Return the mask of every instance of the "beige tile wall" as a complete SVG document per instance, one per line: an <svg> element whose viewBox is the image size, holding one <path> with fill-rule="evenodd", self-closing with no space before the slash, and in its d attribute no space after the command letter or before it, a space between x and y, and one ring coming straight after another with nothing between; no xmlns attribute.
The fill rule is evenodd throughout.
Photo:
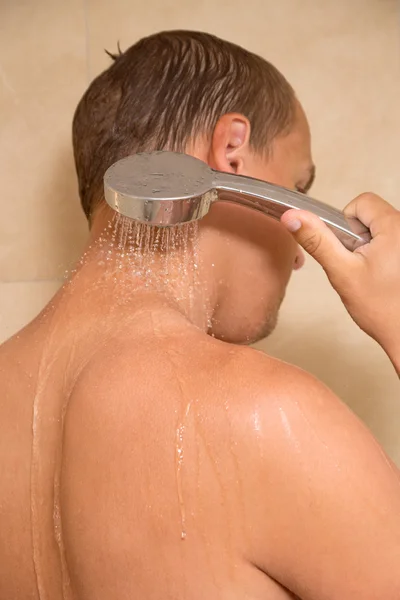
<svg viewBox="0 0 400 600"><path fill-rule="evenodd" d="M133 0L19 0L0 0L0 164L3 214L0 220L0 339L5 339L34 316L57 289L64 274L79 254L86 237L86 224L79 208L70 142L70 129L73 109L90 80L110 63L103 49L115 50L118 39L123 49L144 35L163 29L182 28L206 30L241 44L273 61L292 82L311 119L318 175L313 195L340 207L360 191L375 190L400 207L400 110L400 51L399 6L395 0L246 0L150 0L144 3ZM294 276L276 333L260 347L282 358L306 368L331 386L368 424L395 460L400 464L400 384L382 351L353 325L335 294L329 287L321 270L310 259L305 269Z"/></svg>

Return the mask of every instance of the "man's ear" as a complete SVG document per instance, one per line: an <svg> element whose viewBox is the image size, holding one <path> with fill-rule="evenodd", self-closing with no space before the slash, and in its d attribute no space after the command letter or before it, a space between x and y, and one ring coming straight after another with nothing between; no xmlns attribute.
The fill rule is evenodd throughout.
<svg viewBox="0 0 400 600"><path fill-rule="evenodd" d="M243 170L249 150L249 144L251 129L249 120L244 116L238 113L229 113L222 116L218 121L214 129L210 146L208 160L209 165L216 170L240 174Z"/></svg>

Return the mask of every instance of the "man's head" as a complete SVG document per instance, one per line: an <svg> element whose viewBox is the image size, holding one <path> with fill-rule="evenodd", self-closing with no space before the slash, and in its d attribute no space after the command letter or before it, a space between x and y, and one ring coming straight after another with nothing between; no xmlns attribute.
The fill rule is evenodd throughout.
<svg viewBox="0 0 400 600"><path fill-rule="evenodd" d="M121 158L134 153L158 150L171 150L191 154L203 160L215 169L256 177L291 188L305 190L313 177L308 124L292 88L276 68L263 59L235 45L204 33L177 31L157 34L143 39L123 53L113 57L114 63L92 83L77 107L73 125L74 150L82 206L90 221L94 223L103 202L103 175L108 167ZM283 227L267 218L243 208L216 204L201 224L203 237L208 239L207 249L224 285L220 285L215 330L217 334L237 342L259 337L273 327L275 316L294 265L302 260L295 244ZM242 314L251 314L252 325L243 321Z"/></svg>

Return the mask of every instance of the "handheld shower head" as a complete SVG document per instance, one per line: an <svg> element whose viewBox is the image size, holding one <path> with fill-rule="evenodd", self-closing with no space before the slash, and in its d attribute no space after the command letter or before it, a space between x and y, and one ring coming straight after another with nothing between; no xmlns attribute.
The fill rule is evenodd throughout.
<svg viewBox="0 0 400 600"><path fill-rule="evenodd" d="M294 191L253 178L216 171L203 162L189 155L170 152L156 152L131 155L113 164L106 172L104 178L104 189L106 202L119 213L134 220L156 226L172 226L200 219L207 214L213 202L220 201L237 203L259 211L277 220L288 209L301 209L314 213L325 222L347 248L351 251L371 240L370 231L358 220L346 218L341 211Z"/></svg>

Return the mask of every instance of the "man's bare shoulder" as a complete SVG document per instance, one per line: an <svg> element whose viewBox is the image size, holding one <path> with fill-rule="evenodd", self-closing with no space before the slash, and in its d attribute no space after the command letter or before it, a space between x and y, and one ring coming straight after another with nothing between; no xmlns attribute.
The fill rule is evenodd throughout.
<svg viewBox="0 0 400 600"><path fill-rule="evenodd" d="M255 410L262 409L268 419L267 413L277 409L275 401L279 398L283 402L295 394L306 395L319 384L311 376L296 368L252 349L223 343L203 335L192 337L178 336L171 339L154 340L150 336L132 340L117 340L95 349L92 355L86 361L76 379L68 405L67 418L78 429L83 427L84 415L90 421L94 418L105 427L110 427L110 408L112 406L113 422L118 431L125 427L128 432L132 421L136 422L137 414L151 406L159 404L163 415L180 411L179 406L191 398L195 398L196 408L215 422L227 418L221 409L229 403L229 415L240 415L242 419L234 418L236 424L243 423L243 432L237 430L236 435L249 435L245 427ZM250 434L255 435L250 426Z"/></svg>
<svg viewBox="0 0 400 600"><path fill-rule="evenodd" d="M32 378L34 373L37 368L38 356L38 352L32 352L33 345L31 338L23 331L0 344L0 390L2 390L1 399L4 399L6 395L5 390L12 396L16 396L21 389L32 383ZM36 345L35 350L38 350Z"/></svg>
<svg viewBox="0 0 400 600"><path fill-rule="evenodd" d="M104 409L108 415L111 402L117 419L118 411L126 417L127 413L134 414L143 402L150 402L153 395L159 400L161 391L163 396L163 411L167 411L170 403L173 410L175 402L194 396L199 410L211 411L216 415L220 407L229 403L230 414L243 417L233 419L238 426L236 434L240 436L240 422L243 428L243 436L256 435L251 425L251 420L257 411L258 417L270 422L272 413L281 418L283 411L300 403L306 412L326 413L328 420L330 412L338 408L348 416L352 414L334 394L312 375L295 366L286 363L252 348L227 344L203 335L173 337L158 342L148 337L141 339L120 341L97 348L85 365L77 378L70 401L71 407L77 403L79 407L79 413L94 411L99 417ZM250 423L250 433L246 428Z"/></svg>
<svg viewBox="0 0 400 600"><path fill-rule="evenodd" d="M199 337L195 343L185 338L164 344L144 340L136 347L119 345L98 354L96 359L86 367L71 399L71 413L66 416L63 501L66 518L66 544L72 548L77 572L83 556L91 555L94 547L104 554L94 557L85 576L97 581L101 574L96 566L107 554L112 540L121 538L133 523L137 531L143 520L134 517L140 506L159 506L163 515L167 506L179 521L175 473L180 445L185 453L184 464L191 468L183 472L187 501L204 490L204 506L211 502L212 508L199 526L206 531L217 528L216 507L223 504L215 480L215 471L234 508L235 519L246 529L242 550L248 561L305 600L315 600L320 597L322 581L328 599L359 597L374 600L379 597L396 598L400 583L396 570L400 557L399 476L367 429L334 394L310 374L248 348L231 346ZM195 483L197 449L191 455L191 443L197 436L204 451L203 464L211 466L203 489ZM130 537L128 552L134 553L135 536ZM107 585L114 585L112 568L107 575Z"/></svg>
<svg viewBox="0 0 400 600"><path fill-rule="evenodd" d="M148 336L134 340L115 341L96 349L78 376L70 400L70 409L78 405L77 427L81 424L83 414L95 413L97 418L108 419L111 405L116 423L129 429L129 416L136 420L137 411L145 406L161 404L163 415L194 398L197 409L217 418L221 407L229 407L223 418L231 414L236 436L260 440L259 432L254 428L254 419L259 421L265 432L272 428L275 436L279 435L287 441L288 427L294 425L315 432L309 438L329 436L332 432L356 430L372 441L372 436L356 416L335 394L313 375L293 365L284 362L252 348L227 344L202 334L192 336L175 336L169 339L155 340Z"/></svg>

